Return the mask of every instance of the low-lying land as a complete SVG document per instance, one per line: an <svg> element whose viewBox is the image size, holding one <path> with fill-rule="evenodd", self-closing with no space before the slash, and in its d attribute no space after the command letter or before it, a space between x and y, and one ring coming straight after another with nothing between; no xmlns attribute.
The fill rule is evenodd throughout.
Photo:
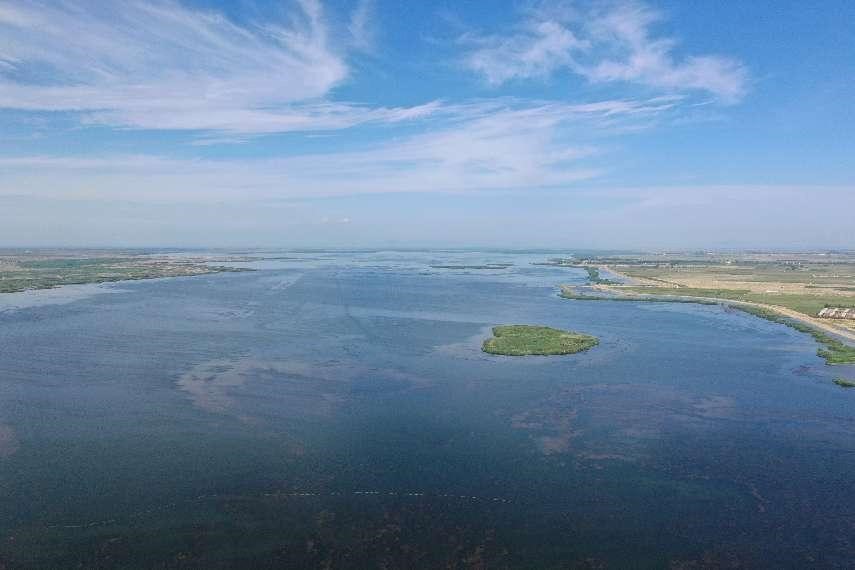
<svg viewBox="0 0 855 570"><path fill-rule="evenodd" d="M815 323L813 319L794 312L780 312L782 308L761 305L721 298L710 298L675 295L649 295L618 293L606 295L594 295L578 293L574 287L562 285L560 296L567 299L598 301L626 301L687 303L713 305L724 304L735 309L790 327L814 337L823 347L817 350L818 355L826 360L826 364L855 364L855 347L848 345L829 335L826 331L849 338L851 333L844 331L836 331L824 323Z"/></svg>
<svg viewBox="0 0 855 570"><path fill-rule="evenodd" d="M627 286L622 288L626 292L651 295L675 295L721 299L782 306L810 317L816 317L821 310L831 304L838 304L842 302L839 295L792 293L759 293L744 289L737 289L717 288L713 289L686 287Z"/></svg>
<svg viewBox="0 0 855 570"><path fill-rule="evenodd" d="M471 270L495 270L506 269L514 265L511 263L487 263L489 264L473 265L466 265L462 264L458 265L450 264L452 265L431 265L431 269Z"/></svg>
<svg viewBox="0 0 855 570"><path fill-rule="evenodd" d="M740 304L731 306L748 313L777 323L783 324L801 332L812 335L811 336L824 347L817 350L817 355L825 359L827 364L850 364L855 363L855 347L847 345L810 325L802 321L780 314L773 309L756 306Z"/></svg>
<svg viewBox="0 0 855 570"><path fill-rule="evenodd" d="M596 337L585 334L542 326L522 325L505 325L492 328L493 336L483 342L482 351L492 354L514 356L539 355L560 355L577 353L591 348L600 342Z"/></svg>
<svg viewBox="0 0 855 570"><path fill-rule="evenodd" d="M577 268L584 269L588 274L589 283L606 285L613 284L620 284L620 282L600 277L600 269L597 265L583 264L567 258L553 258L545 262L533 264L536 265L541 265L565 267Z"/></svg>
<svg viewBox="0 0 855 570"><path fill-rule="evenodd" d="M191 276L223 272L246 271L229 267L208 265L205 258L192 258L174 257L164 254L153 254L134 252L82 250L68 251L42 251L12 252L8 251L0 253L0 293L5 293L54 288L64 285L98 283L170 277Z"/></svg>
<svg viewBox="0 0 855 570"><path fill-rule="evenodd" d="M846 388L855 388L855 380L844 379L839 377L834 379L834 383L841 387Z"/></svg>
<svg viewBox="0 0 855 570"><path fill-rule="evenodd" d="M687 288L701 290L734 290L746 293L768 295L803 295L809 297L826 297L831 303L855 303L855 252L817 253L753 253L671 253L579 258L557 258L549 260L548 264L583 268L590 267L607 268L632 280L634 285L669 288ZM812 311L816 306L805 308Z"/></svg>
<svg viewBox="0 0 855 570"><path fill-rule="evenodd" d="M606 264L612 271L622 274L632 282L626 286L630 291L652 294L677 294L688 296L722 298L784 307L815 318L824 307L855 307L855 254L768 254L764 257L756 253L736 255L705 255L701 258L688 256L667 258L661 262L644 258L634 259L610 259ZM844 328L848 323L838 323Z"/></svg>
<svg viewBox="0 0 855 570"><path fill-rule="evenodd" d="M822 346L817 353L830 364L855 363L855 348L840 339L855 341L855 322L818 317L823 308L855 306L855 294L851 286L855 279L855 255L842 253L830 254L752 254L670 254L662 261L653 256L585 259L577 262L582 267L604 267L626 279L626 284L604 283L600 280L589 279L594 294L583 294L569 286L562 286L562 296L566 298L593 300L665 301L710 304L724 304L812 335Z"/></svg>

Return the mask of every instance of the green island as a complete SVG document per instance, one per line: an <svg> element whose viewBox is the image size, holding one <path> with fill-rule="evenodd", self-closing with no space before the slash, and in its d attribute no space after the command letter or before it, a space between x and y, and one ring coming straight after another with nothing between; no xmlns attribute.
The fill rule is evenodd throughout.
<svg viewBox="0 0 855 570"><path fill-rule="evenodd" d="M834 383L841 387L846 388L855 388L855 380L846 379L841 377L838 377L833 380Z"/></svg>
<svg viewBox="0 0 855 570"><path fill-rule="evenodd" d="M587 350L597 345L599 341L596 337L581 333L557 329L543 326L525 325L504 325L492 327L493 337L485 340L482 346L483 351L490 354L512 356L543 355L563 355L576 353Z"/></svg>
<svg viewBox="0 0 855 570"><path fill-rule="evenodd" d="M226 272L242 272L250 269L210 265L207 258L186 258L167 255L151 255L142 253L84 250L68 251L0 252L0 293L10 293L31 290L49 289L67 285L87 284L172 277L192 276Z"/></svg>

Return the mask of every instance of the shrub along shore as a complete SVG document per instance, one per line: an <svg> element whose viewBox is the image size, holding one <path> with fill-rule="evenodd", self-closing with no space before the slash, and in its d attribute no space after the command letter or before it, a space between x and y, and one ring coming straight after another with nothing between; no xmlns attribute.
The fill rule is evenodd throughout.
<svg viewBox="0 0 855 570"><path fill-rule="evenodd" d="M725 305L761 318L790 327L798 331L811 335L816 341L822 345L817 351L817 355L824 359L828 365L841 364L855 364L855 347L846 344L830 335L806 323L791 317L780 314L771 309L727 299L684 297L663 295L649 296L627 295L623 296L617 295L612 296L602 295L585 295L577 293L570 287L562 285L560 296L567 299L598 301L670 302L702 304L707 305Z"/></svg>

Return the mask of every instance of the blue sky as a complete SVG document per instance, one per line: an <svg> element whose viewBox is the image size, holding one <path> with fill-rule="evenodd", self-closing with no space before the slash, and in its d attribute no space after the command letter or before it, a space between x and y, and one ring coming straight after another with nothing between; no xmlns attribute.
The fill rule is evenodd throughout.
<svg viewBox="0 0 855 570"><path fill-rule="evenodd" d="M575 248L692 248L701 247L850 248L855 246L855 109L855 2L749 2L404 2L387 0L264 2L260 1L38 2L0 0L0 245L231 246L486 246Z"/></svg>

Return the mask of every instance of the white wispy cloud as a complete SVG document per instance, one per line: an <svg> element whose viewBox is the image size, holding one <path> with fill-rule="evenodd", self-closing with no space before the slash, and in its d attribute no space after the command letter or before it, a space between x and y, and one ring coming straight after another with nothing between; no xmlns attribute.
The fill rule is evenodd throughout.
<svg viewBox="0 0 855 570"><path fill-rule="evenodd" d="M127 128L195 131L201 133L199 143L239 142L254 134L347 129L358 125L422 120L437 115L447 118L468 106L437 101L406 107L369 106L334 100L334 89L351 78L346 50L372 50L376 16L373 0L360 0L350 13L344 34L334 34L319 0L297 0L278 17L268 15L266 22L236 22L217 12L196 10L174 0L134 0L109 4L0 0L0 108L28 111L73 112L82 123ZM658 16L640 4L620 4L584 13L552 7L532 10L522 28L510 36L466 36L463 42L471 47L467 64L496 85L515 78L547 77L565 67L596 81L632 80L670 90L697 89L713 92L724 99L735 100L744 92L745 73L739 65L716 56L700 56L678 61L672 56L673 41L653 38L649 29ZM605 51L619 56L595 58Z"/></svg>
<svg viewBox="0 0 855 570"><path fill-rule="evenodd" d="M470 68L484 75L489 82L498 85L512 79L545 78L561 68L568 67L574 63L572 53L587 48L587 42L580 40L574 33L559 22L544 20L529 20L519 33L506 36L479 36L467 34L462 37L464 43L470 43L477 47L467 56L466 63Z"/></svg>
<svg viewBox="0 0 855 570"><path fill-rule="evenodd" d="M669 112L675 102L664 98L645 101L615 100L584 104L544 102L534 104L511 100L476 102L456 108L444 126L435 125L420 133L375 144L360 150L322 152L272 159L192 160L142 155L97 157L39 156L0 158L0 195L26 195L53 198L123 199L156 202L206 202L226 200L247 201L283 198L407 192L455 192L565 186L597 176L601 169L585 162L601 153L599 148L580 139L573 131L595 128L601 136Z"/></svg>
<svg viewBox="0 0 855 570"><path fill-rule="evenodd" d="M351 14L348 26L348 30L351 36L351 42L354 47L360 50L369 52L373 50L375 46L376 27L373 20L376 18L375 9L375 4L373 0L359 0Z"/></svg>
<svg viewBox="0 0 855 570"><path fill-rule="evenodd" d="M289 13L278 20L255 24L237 23L218 13L195 10L170 0L132 1L107 4L83 3L0 2L0 108L37 111L65 111L81 113L85 122L131 128L209 130L237 133L261 133L344 128L367 122L408 120L436 108L436 103L410 108L373 108L330 102L328 94L349 77L349 67L341 46L335 46L322 7L317 0L298 0ZM351 28L355 38L365 46L369 40L369 4L358 5Z"/></svg>
<svg viewBox="0 0 855 570"><path fill-rule="evenodd" d="M470 32L459 38L462 44L470 48L464 60L469 68L482 75L492 84L501 84L514 79L545 78L566 69L593 82L630 82L672 92L699 91L711 94L724 102L731 103L740 100L747 91L748 73L744 65L734 59L718 55L697 55L681 57L676 54L677 40L656 36L652 27L663 18L660 13L640 2L625 0L580 8L574 4L547 4L528 11L522 23L510 34L479 35Z"/></svg>

